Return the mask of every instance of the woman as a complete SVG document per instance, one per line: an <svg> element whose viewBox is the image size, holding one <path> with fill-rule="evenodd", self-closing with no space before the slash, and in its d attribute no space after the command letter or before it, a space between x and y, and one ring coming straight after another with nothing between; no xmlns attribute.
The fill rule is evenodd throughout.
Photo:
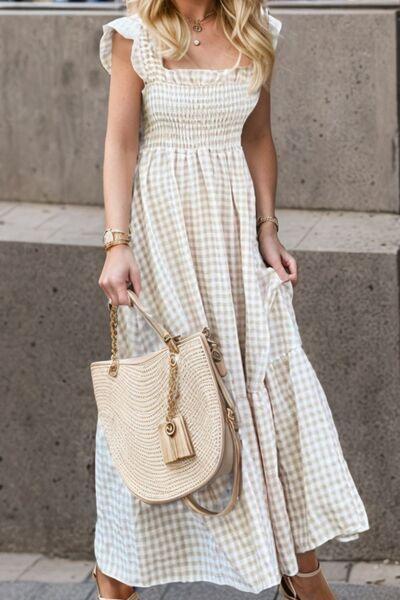
<svg viewBox="0 0 400 600"><path fill-rule="evenodd" d="M121 305L120 332L126 356L145 354L159 348L151 330L128 305L127 286L131 284L147 309L175 334L192 332L207 324L219 342L229 371L226 380L238 409L243 450L243 487L239 504L227 517L205 518L191 513L181 503L147 506L129 493L114 467L100 423L97 430L96 461L97 516L95 546L99 595L103 598L137 598L135 588L171 582L208 581L255 593L280 583L283 597L304 600L332 600L333 596L321 572L315 549L329 539L352 540L369 527L365 511L345 462L324 393L302 349L292 305L292 287L297 281L297 264L279 240L274 207L277 170L275 150L270 127L269 83L280 26L260 0L137 0L133 13L105 24L99 57L111 77L104 163L104 188L107 253L99 284L114 305ZM197 493L203 504L223 502L227 484L220 481ZM130 224L133 244L128 245Z"/></svg>

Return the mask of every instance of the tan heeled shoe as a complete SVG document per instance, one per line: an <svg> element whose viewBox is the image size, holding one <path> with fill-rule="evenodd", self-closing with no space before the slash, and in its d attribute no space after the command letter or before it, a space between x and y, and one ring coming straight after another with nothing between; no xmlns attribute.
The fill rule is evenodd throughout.
<svg viewBox="0 0 400 600"><path fill-rule="evenodd" d="M97 569L97 565L95 565L92 572L92 575L96 584L97 592L97 596L98 600L118 600L116 599L106 599L100 596L100 591L97 578L97 574L96 569ZM128 600L140 600L139 596L135 590L127 599Z"/></svg>
<svg viewBox="0 0 400 600"><path fill-rule="evenodd" d="M286 600L303 600L298 595L295 589L290 577L286 575L283 575L279 589L281 596ZM318 568L310 573L305 573L297 572L296 577L302 578L306 578L313 577L317 575L321 572L321 566L318 562Z"/></svg>

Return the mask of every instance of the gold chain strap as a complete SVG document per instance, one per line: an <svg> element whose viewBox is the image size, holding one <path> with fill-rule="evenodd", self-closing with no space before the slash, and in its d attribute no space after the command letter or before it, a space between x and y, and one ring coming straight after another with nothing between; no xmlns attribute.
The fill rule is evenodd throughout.
<svg viewBox="0 0 400 600"><path fill-rule="evenodd" d="M116 377L118 373L119 364L118 355L118 341L117 337L118 325L118 307L110 304L109 303L110 319L111 348L111 364L108 372L111 377Z"/></svg>
<svg viewBox="0 0 400 600"><path fill-rule="evenodd" d="M169 435L173 434L175 426L172 420L176 411L178 395L178 387L177 382L178 376L177 353L170 351L169 361L170 367L169 371L168 398L166 421L167 423L167 431ZM117 377L119 367L118 350L118 307L109 304L110 320L111 348L111 362L108 373L112 377ZM176 342L179 336L175 338L171 338L171 342ZM178 348L175 345L177 352L179 352Z"/></svg>
<svg viewBox="0 0 400 600"><path fill-rule="evenodd" d="M175 430L175 425L173 422L173 418L175 414L177 405L178 397L178 360L176 354L170 352L169 362L170 366L169 373L168 400L167 406L166 425L166 430L168 435L172 435Z"/></svg>

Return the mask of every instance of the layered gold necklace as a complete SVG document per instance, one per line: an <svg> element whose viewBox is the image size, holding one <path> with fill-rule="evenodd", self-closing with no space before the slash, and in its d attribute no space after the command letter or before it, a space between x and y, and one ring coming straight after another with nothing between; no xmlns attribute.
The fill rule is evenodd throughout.
<svg viewBox="0 0 400 600"><path fill-rule="evenodd" d="M188 22L191 26L194 32L198 33L197 34L202 32L204 27L203 24L207 19L216 14L216 10L212 10L203 17L204 18L198 19L193 19L193 18L182 15ZM196 37L193 40L193 44L198 47L201 43L201 40Z"/></svg>

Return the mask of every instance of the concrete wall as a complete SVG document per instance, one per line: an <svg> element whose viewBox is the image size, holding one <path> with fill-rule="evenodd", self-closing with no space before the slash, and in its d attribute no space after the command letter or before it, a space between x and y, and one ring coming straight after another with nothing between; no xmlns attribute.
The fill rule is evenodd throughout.
<svg viewBox="0 0 400 600"><path fill-rule="evenodd" d="M3 351L0 384L1 411L0 428L0 514L1 528L0 544L3 550L52 552L73 556L89 556L91 551L94 520L95 499L93 490L95 406L90 385L89 363L96 357L100 359L109 355L105 302L97 282L103 255L100 249L16 243L2 243L0 255L0 269L2 276L0 295Z"/></svg>
<svg viewBox="0 0 400 600"><path fill-rule="evenodd" d="M284 22L273 93L274 131L280 157L279 205L285 207L322 208L399 212L396 53L396 12L392 10L277 9L273 13ZM102 204L101 171L109 77L98 62L98 45L102 24L121 14L110 11L81 12L75 11L7 11L0 15L0 156L0 200L14 200Z"/></svg>
<svg viewBox="0 0 400 600"><path fill-rule="evenodd" d="M396 60L396 12L389 10L283 10L274 12L283 22L281 51L279 56L273 93L274 119L274 133L279 153L280 171L279 205L289 207L381 211L399 212L399 181Z"/></svg>
<svg viewBox="0 0 400 600"><path fill-rule="evenodd" d="M0 13L0 200L21 200L59 203L102 204L101 168L106 119L106 108L108 76L99 64L98 47L101 25L114 15L97 16L86 13L30 12Z"/></svg>
<svg viewBox="0 0 400 600"><path fill-rule="evenodd" d="M400 265L398 255L387 256L363 253L352 256L347 253L297 253L301 266L301 286L297 289L295 305L305 347L327 393L337 426L345 455L367 508L371 529L356 542L349 545L332 543L322 548L321 556L335 559L362 558L372 561L373 557L399 559L399 543L390 532L398 530L400 511L398 500L400 482L398 425L400 417L399 395L400 385L400 345L398 292Z"/></svg>

